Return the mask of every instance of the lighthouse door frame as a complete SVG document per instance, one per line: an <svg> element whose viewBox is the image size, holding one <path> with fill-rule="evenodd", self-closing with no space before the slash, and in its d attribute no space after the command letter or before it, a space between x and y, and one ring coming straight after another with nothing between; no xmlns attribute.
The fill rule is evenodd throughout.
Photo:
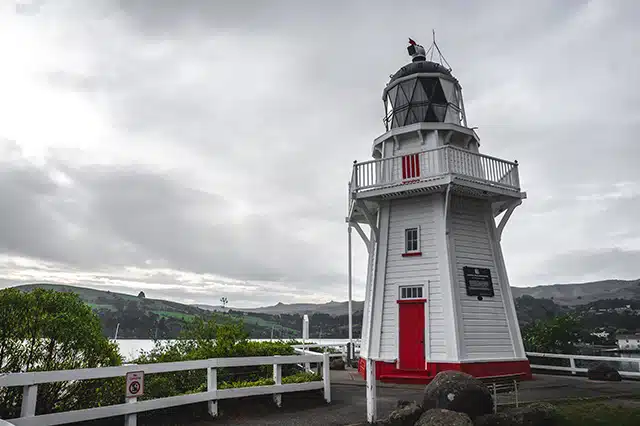
<svg viewBox="0 0 640 426"><path fill-rule="evenodd" d="M397 293L396 297L397 303L397 317L396 352L396 368L400 369L415 370L426 370L428 366L427 362L429 345L428 344L428 313L426 292L429 286L419 285L401 285L397 286ZM401 356L401 310L404 305L414 305L419 303L422 307L423 334L422 338L423 364L418 368L408 368L402 365Z"/></svg>

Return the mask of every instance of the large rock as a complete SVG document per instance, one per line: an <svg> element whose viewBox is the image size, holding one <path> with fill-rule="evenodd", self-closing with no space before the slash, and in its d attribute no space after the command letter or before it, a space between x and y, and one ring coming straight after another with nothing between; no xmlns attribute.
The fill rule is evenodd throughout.
<svg viewBox="0 0 640 426"><path fill-rule="evenodd" d="M469 416L463 413L442 409L431 409L424 412L415 424L415 426L473 426L473 423Z"/></svg>
<svg viewBox="0 0 640 426"><path fill-rule="evenodd" d="M330 363L330 369L333 370L345 370L346 363L345 362L342 358L334 358Z"/></svg>
<svg viewBox="0 0 640 426"><path fill-rule="evenodd" d="M493 411L493 402L491 394L487 387L477 379L470 375L456 371L444 371L437 374L433 380L426 386L422 405L424 410L439 408L464 413L468 415L472 420L479 416L492 413Z"/></svg>
<svg viewBox="0 0 640 426"><path fill-rule="evenodd" d="M399 401L396 410L392 411L387 418L386 418L376 423L379 425L390 426L413 426L422 413L422 408L415 402L403 401Z"/></svg>
<svg viewBox="0 0 640 426"><path fill-rule="evenodd" d="M475 423L476 426L555 426L560 424L557 410L555 406L547 403L535 403L528 406L516 408L511 408L499 413L486 415L476 418Z"/></svg>
<svg viewBox="0 0 640 426"><path fill-rule="evenodd" d="M621 381L622 379L620 375L617 370L613 367L605 363L599 363L589 368L587 374L589 379L593 380L612 381Z"/></svg>

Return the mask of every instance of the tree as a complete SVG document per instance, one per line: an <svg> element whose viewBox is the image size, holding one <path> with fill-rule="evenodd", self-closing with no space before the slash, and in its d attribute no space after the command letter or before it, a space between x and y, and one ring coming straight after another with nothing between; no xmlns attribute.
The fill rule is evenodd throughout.
<svg viewBox="0 0 640 426"><path fill-rule="evenodd" d="M557 353L561 353L568 354L575 353L575 347L582 339L582 331L580 323L577 318L570 314L550 318L549 320L537 321L522 330L523 340L526 350L530 352Z"/></svg>
<svg viewBox="0 0 640 426"><path fill-rule="evenodd" d="M226 297L222 297L220 300L220 301L222 304L223 308L225 308L228 302L228 299Z"/></svg>
<svg viewBox="0 0 640 426"><path fill-rule="evenodd" d="M73 293L61 293L53 290L35 289L29 293L10 288L0 291L0 373L87 368L120 365L121 361L117 346L102 335L99 319L95 313ZM69 382L59 382L39 385L36 412L40 414L95 406L96 402L103 404L120 402L123 391L114 392L113 386L120 386L116 379ZM0 388L0 418L18 417L20 413L21 388Z"/></svg>
<svg viewBox="0 0 640 426"><path fill-rule="evenodd" d="M145 293L142 291L140 291L137 297L140 298L145 298Z"/></svg>

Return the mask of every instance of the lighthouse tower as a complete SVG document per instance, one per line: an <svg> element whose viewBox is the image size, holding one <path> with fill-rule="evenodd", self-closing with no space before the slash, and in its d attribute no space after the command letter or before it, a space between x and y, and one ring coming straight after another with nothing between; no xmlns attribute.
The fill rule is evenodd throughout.
<svg viewBox="0 0 640 426"><path fill-rule="evenodd" d="M349 189L348 223L363 239L369 252L359 369L363 376L369 368L369 376L384 381L425 383L442 370L457 370L481 377L521 373L523 380L532 376L525 354L500 243L502 233L511 214L526 196L519 184L518 163L480 154L478 134L467 123L461 87L448 66L428 60L429 52L441 52L435 42L428 51L411 40L407 50L413 60L393 74L383 91L385 133L373 141L372 160L354 164ZM362 225L369 227L370 233L364 232Z"/></svg>

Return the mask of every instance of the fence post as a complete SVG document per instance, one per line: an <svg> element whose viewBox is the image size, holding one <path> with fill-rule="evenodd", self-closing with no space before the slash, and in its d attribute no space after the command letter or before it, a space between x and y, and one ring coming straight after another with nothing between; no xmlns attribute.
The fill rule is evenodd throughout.
<svg viewBox="0 0 640 426"><path fill-rule="evenodd" d="M280 364L273 364L273 379L275 383L275 385L281 385L282 383L282 365ZM282 394L274 394L273 397L275 403L276 403L277 407L281 407L282 405ZM277 354L275 357L279 357Z"/></svg>
<svg viewBox="0 0 640 426"><path fill-rule="evenodd" d="M575 369L576 369L575 360L574 358L570 358L569 361L570 361L571 373L572 375L576 375L577 373Z"/></svg>
<svg viewBox="0 0 640 426"><path fill-rule="evenodd" d="M126 414L125 417L125 423L124 421L125 426L137 426L137 413L134 413L130 414ZM124 399L126 399L126 403L136 403L137 401L137 397L128 397Z"/></svg>
<svg viewBox="0 0 640 426"><path fill-rule="evenodd" d="M207 367L207 391L209 392L213 391L217 391L217 369L213 367ZM218 400L208 400L208 410L209 414L213 417L218 417Z"/></svg>
<svg viewBox="0 0 640 426"><path fill-rule="evenodd" d="M38 385L29 385L23 387L23 396L21 408L21 417L31 417L35 416L37 396Z"/></svg>
<svg viewBox="0 0 640 426"><path fill-rule="evenodd" d="M330 353L326 352L322 354L323 359L322 364L323 362L323 373L324 395L325 401L330 404L331 400L331 396L330 377Z"/></svg>

